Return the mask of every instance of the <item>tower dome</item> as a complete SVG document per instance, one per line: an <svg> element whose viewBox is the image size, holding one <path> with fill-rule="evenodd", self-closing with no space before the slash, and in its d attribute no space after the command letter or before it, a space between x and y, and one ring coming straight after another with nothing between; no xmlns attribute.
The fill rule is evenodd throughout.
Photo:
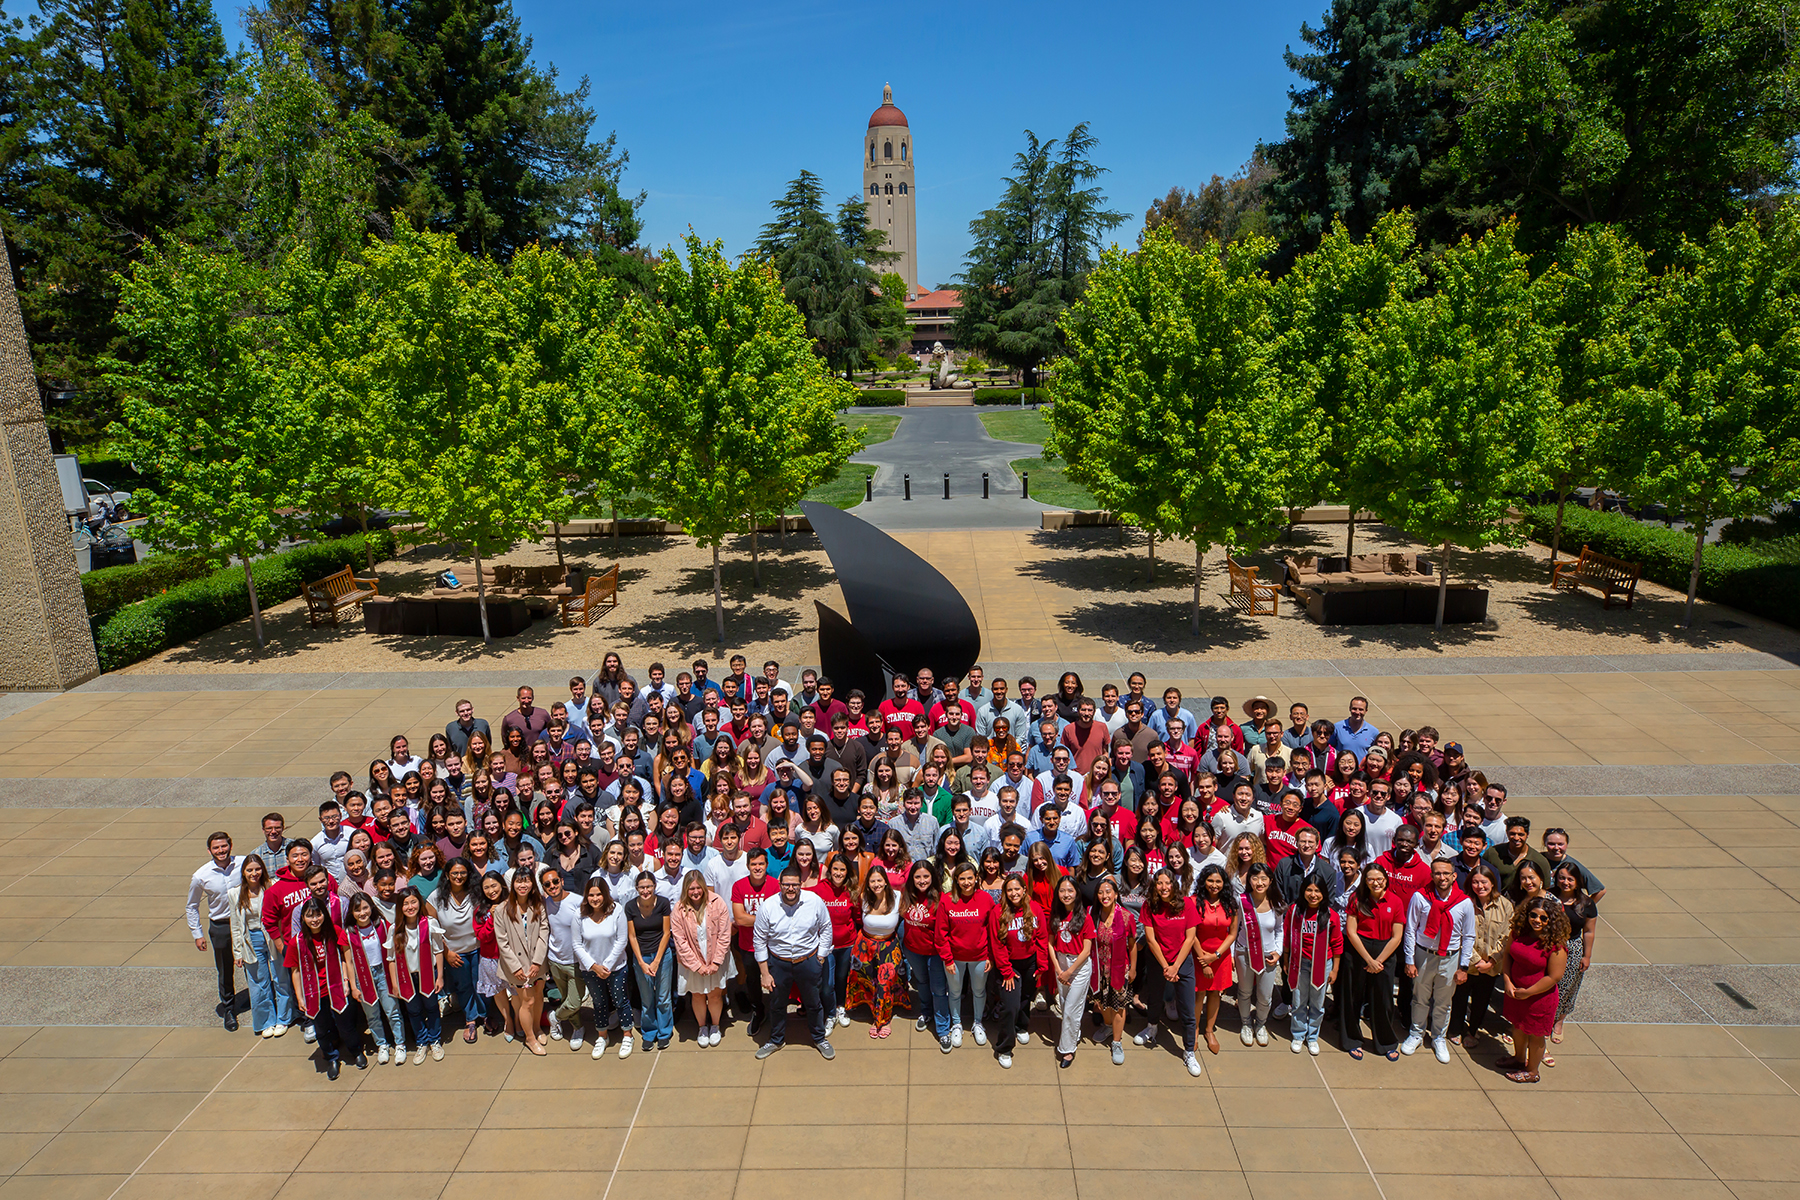
<svg viewBox="0 0 1800 1200"><path fill-rule="evenodd" d="M867 124L871 128L879 126L907 126L908 122L903 112L892 104L892 85L884 85L882 105L874 111Z"/></svg>

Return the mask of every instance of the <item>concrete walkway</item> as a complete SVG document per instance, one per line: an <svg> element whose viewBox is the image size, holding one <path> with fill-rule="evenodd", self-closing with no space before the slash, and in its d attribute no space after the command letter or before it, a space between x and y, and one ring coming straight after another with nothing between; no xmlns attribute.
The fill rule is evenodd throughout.
<svg viewBox="0 0 1800 1200"><path fill-rule="evenodd" d="M853 457L854 462L879 465L874 481L874 499L857 506L853 514L884 530L1039 529L1045 505L1020 498L1020 481L1009 465L1012 460L1040 456L1042 448L1034 444L998 441L988 434L975 409L964 407L906 408L894 436ZM988 474L990 499L982 500L982 473ZM904 500L904 476L912 480L912 501ZM943 499L944 474L950 475L951 499Z"/></svg>

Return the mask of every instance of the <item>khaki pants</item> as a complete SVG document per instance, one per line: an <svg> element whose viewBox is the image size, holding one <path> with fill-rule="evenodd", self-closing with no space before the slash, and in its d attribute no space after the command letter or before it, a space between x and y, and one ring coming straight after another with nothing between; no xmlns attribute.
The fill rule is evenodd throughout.
<svg viewBox="0 0 1800 1200"><path fill-rule="evenodd" d="M560 964L551 961L546 965L550 978L560 993L562 1000L552 1015L556 1021L571 1020L578 1017L586 995L585 973L573 964Z"/></svg>
<svg viewBox="0 0 1800 1200"><path fill-rule="evenodd" d="M1443 1038L1446 1034L1455 987L1455 974L1458 968L1458 957L1454 955L1439 955L1421 948L1415 951L1415 963L1418 973L1413 982L1410 1022L1412 1030L1432 1040Z"/></svg>

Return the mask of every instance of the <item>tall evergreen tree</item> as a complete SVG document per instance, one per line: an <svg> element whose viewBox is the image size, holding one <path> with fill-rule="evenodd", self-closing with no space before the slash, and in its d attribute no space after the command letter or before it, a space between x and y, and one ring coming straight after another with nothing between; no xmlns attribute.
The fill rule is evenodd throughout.
<svg viewBox="0 0 1800 1200"><path fill-rule="evenodd" d="M886 234L867 225L866 204L859 197L844 201L834 219L826 213L823 185L817 176L804 169L779 200L771 202L777 216L763 230L755 248L770 259L781 280L783 292L801 313L818 354L833 368L848 372L874 348L879 315L876 277L872 265L890 261L895 255L882 249Z"/></svg>
<svg viewBox="0 0 1800 1200"><path fill-rule="evenodd" d="M220 27L206 0L42 0L30 45L11 42L9 89L31 117L0 118L0 137L12 142L6 173L6 233L18 248L14 270L41 386L52 400L46 416L62 436L92 436L116 418L119 408L98 367L99 359L127 351L115 319L121 277L157 238L201 239L214 228L215 130L230 65Z"/></svg>

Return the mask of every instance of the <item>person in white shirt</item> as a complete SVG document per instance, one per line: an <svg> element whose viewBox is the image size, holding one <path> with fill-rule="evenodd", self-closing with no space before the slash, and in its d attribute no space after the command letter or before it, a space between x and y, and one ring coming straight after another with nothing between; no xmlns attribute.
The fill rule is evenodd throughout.
<svg viewBox="0 0 1800 1200"><path fill-rule="evenodd" d="M660 846L656 864L653 871L657 893L673 907L680 899L681 880L686 873L681 864L685 851L680 841L671 841Z"/></svg>
<svg viewBox="0 0 1800 1200"><path fill-rule="evenodd" d="M1243 782L1236 785L1230 807L1221 810L1214 817L1212 822L1215 845L1228 848L1240 834L1247 832L1262 836L1265 826L1264 815L1254 809L1254 790L1251 784Z"/></svg>
<svg viewBox="0 0 1800 1200"><path fill-rule="evenodd" d="M1108 730L1109 734L1115 734L1127 722L1127 715L1120 701L1117 685L1108 684L1103 687L1101 694L1101 706L1096 713L1096 719L1101 721Z"/></svg>
<svg viewBox="0 0 1800 1200"><path fill-rule="evenodd" d="M235 973L235 958L232 942L228 892L241 883L242 856L233 855L230 835L221 830L210 835L207 842L209 859L191 878L186 908L189 929L198 951L213 950L219 1000L215 1010L227 1031L237 1031ZM206 927L202 927L202 905L205 909Z"/></svg>
<svg viewBox="0 0 1800 1200"><path fill-rule="evenodd" d="M585 974L576 968L575 948L577 929L580 918L581 900L567 891L561 869L551 863L539 873L539 883L543 890L548 930L547 972L552 983L561 995L561 1001L552 1014L549 1027L552 1040L563 1041L565 1020L571 1023L569 1041L571 1050L579 1051L583 1043L583 1031L580 1021L580 1011L586 995Z"/></svg>
<svg viewBox="0 0 1800 1200"><path fill-rule="evenodd" d="M703 822L690 822L684 829L684 847L678 870L684 875L691 870L700 872L714 892L729 897L731 881L728 877L724 861L718 851L707 845L708 829Z"/></svg>
<svg viewBox="0 0 1800 1200"><path fill-rule="evenodd" d="M390 759L386 762L396 786L406 774L417 774L423 759L410 754L407 738L403 735L397 735L390 741Z"/></svg>
<svg viewBox="0 0 1800 1200"><path fill-rule="evenodd" d="M836 1057L825 1033L825 1012L819 992L825 961L832 951L832 925L829 913L819 895L801 889L799 871L791 867L780 873L778 898L763 901L757 908L752 928L753 953L760 969L761 989L770 996L771 1014L770 1038L757 1049L756 1058L767 1058L784 1045L787 1020L787 997L791 987L797 987L815 1047L827 1061Z"/></svg>
<svg viewBox="0 0 1800 1200"><path fill-rule="evenodd" d="M1365 851L1372 858L1378 857L1391 849L1395 835L1404 823L1402 816L1387 806L1391 797L1391 786L1386 780L1373 780L1369 786L1368 801L1358 810L1364 818L1366 834Z"/></svg>
<svg viewBox="0 0 1800 1200"><path fill-rule="evenodd" d="M1010 786L1002 786L997 791L997 807L995 813L982 820L981 825L988 833L990 842L998 843L1000 828L1008 824L1016 824L1026 826L1028 818L1022 820L1017 813L1019 798L1018 791Z"/></svg>
<svg viewBox="0 0 1800 1200"><path fill-rule="evenodd" d="M1451 1059L1446 1035L1454 989L1465 984L1474 947L1477 921L1473 903L1456 887L1456 871L1451 861L1439 860L1432 865L1432 887L1412 895L1401 941L1405 974L1413 980L1410 1032L1400 1046L1401 1054L1413 1055L1429 1032L1437 1061L1447 1064Z"/></svg>
<svg viewBox="0 0 1800 1200"><path fill-rule="evenodd" d="M323 866L341 884L345 881L344 856L349 847L350 831L342 824L343 811L338 801L332 798L319 806L321 831L310 839L313 847L313 862Z"/></svg>
<svg viewBox="0 0 1800 1200"><path fill-rule="evenodd" d="M601 1058L607 1047L607 1031L615 1022L624 1029L619 1056L625 1058L631 1053L631 1013L628 1000L625 965L629 930L622 906L616 903L606 882L598 875L590 878L576 924L573 949L577 965L585 973L587 993L592 1002L594 1018L594 1042L591 1058Z"/></svg>
<svg viewBox="0 0 1800 1200"><path fill-rule="evenodd" d="M725 823L719 830L716 836L718 844L716 852L719 879L724 886L716 889L728 900L737 881L747 878L749 874L748 857L741 849L741 837L738 827L731 823ZM709 884L713 881L709 875Z"/></svg>

